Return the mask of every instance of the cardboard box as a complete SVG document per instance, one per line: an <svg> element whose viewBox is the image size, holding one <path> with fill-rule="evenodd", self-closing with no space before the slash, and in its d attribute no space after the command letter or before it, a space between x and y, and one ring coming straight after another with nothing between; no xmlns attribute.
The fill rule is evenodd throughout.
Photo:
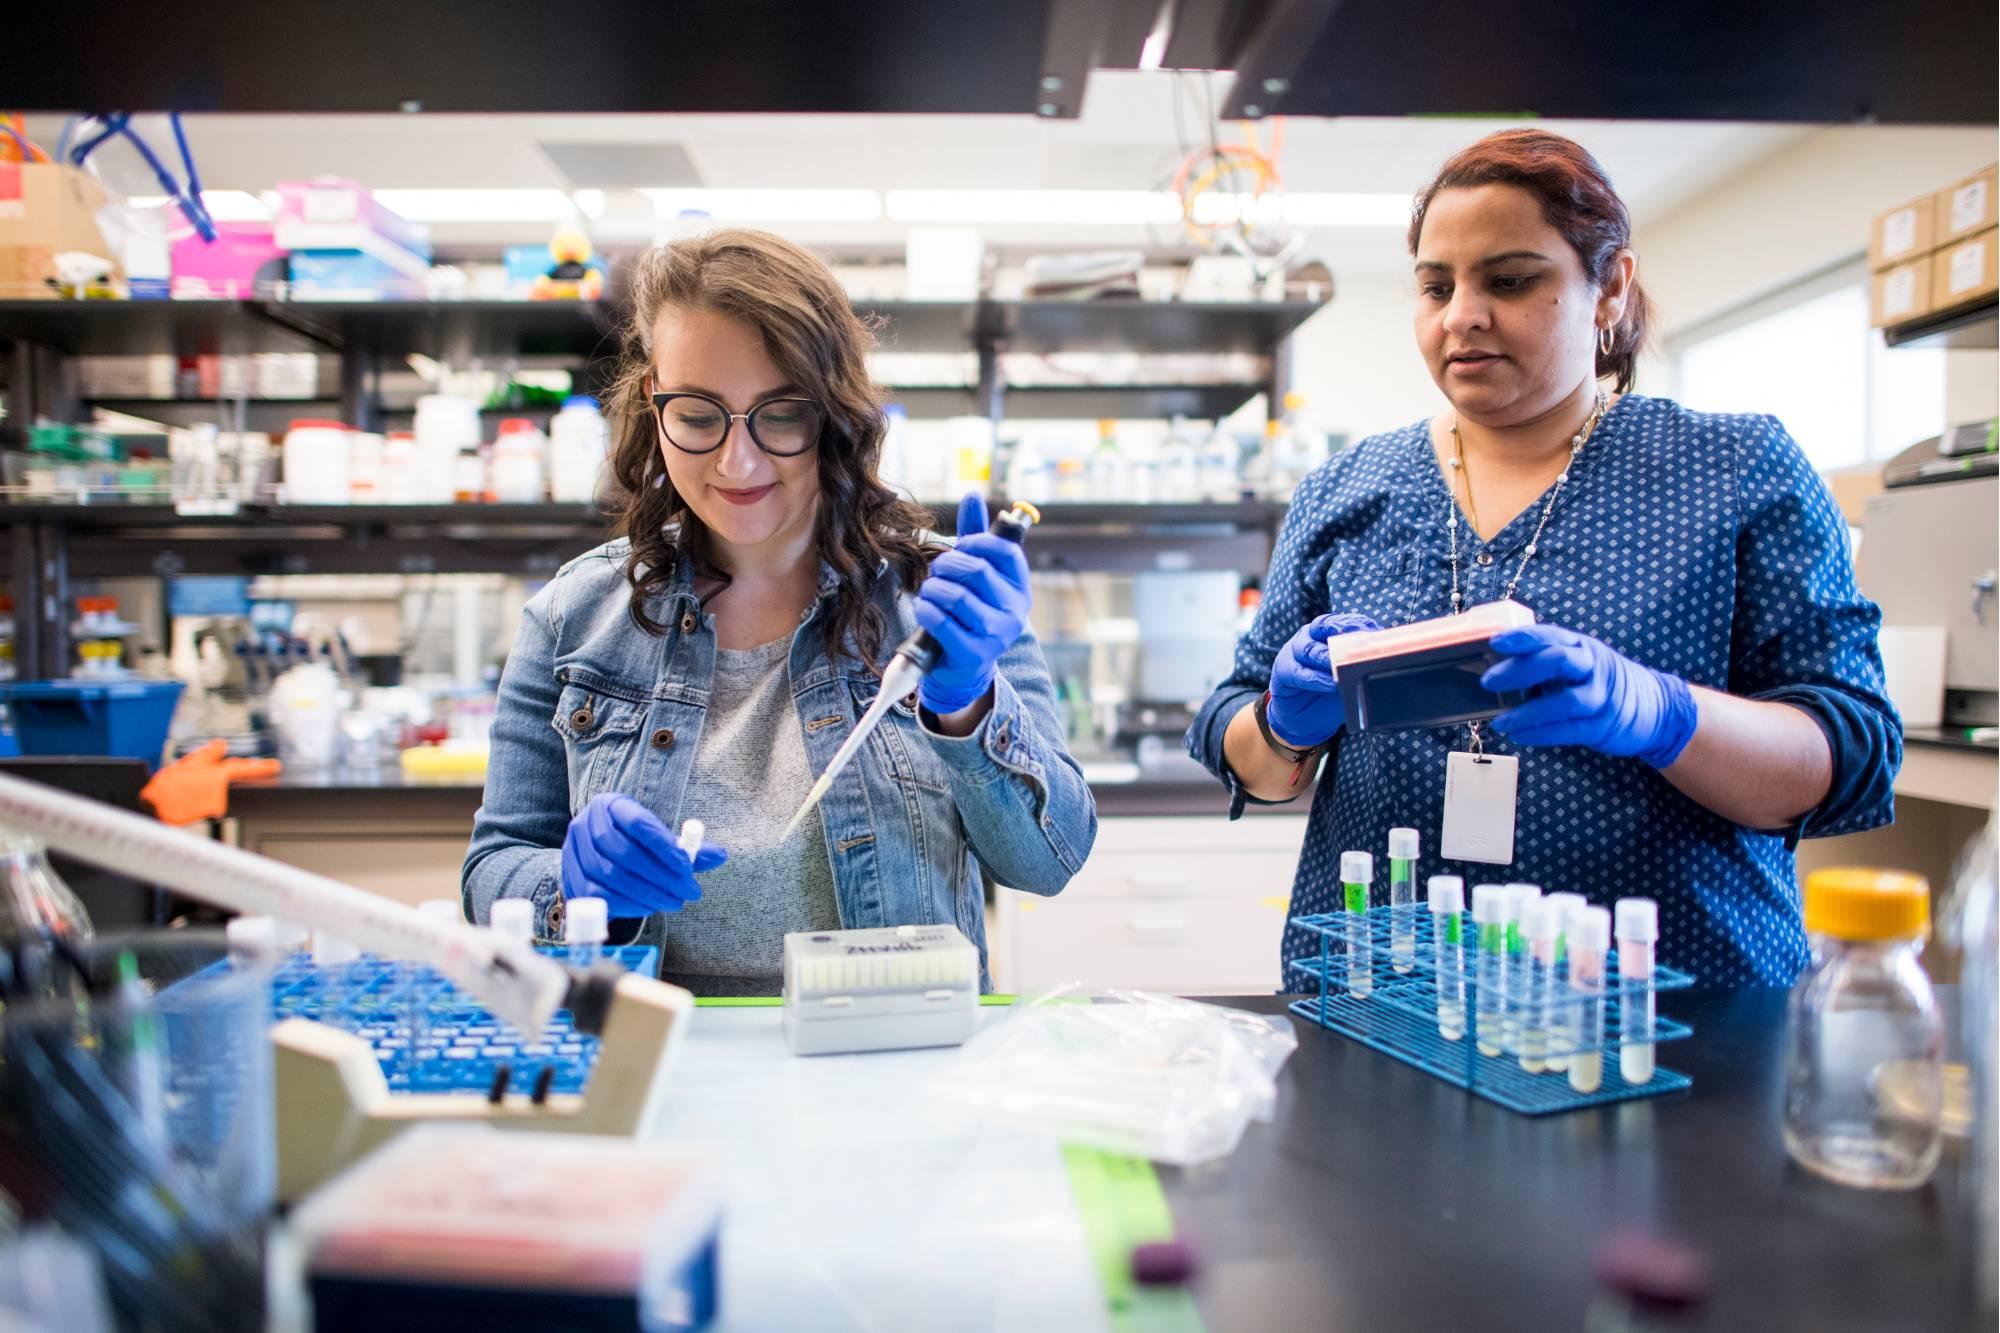
<svg viewBox="0 0 2000 1333"><path fill-rule="evenodd" d="M1869 255L1869 268L1876 272L1915 260L1935 247L1935 219L1937 196L1927 195L1876 217L1872 227Z"/></svg>
<svg viewBox="0 0 2000 1333"><path fill-rule="evenodd" d="M1935 201L1935 245L1942 248L1963 237L1971 237L2000 223L2000 167L1989 167L1940 192Z"/></svg>
<svg viewBox="0 0 2000 1333"><path fill-rule="evenodd" d="M1915 261L1874 275L1872 287L1871 326L1880 328L1903 324L1929 313L1932 307L1932 256L1926 255Z"/></svg>
<svg viewBox="0 0 2000 1333"><path fill-rule="evenodd" d="M2000 232L1990 228L1983 234L1939 250L1932 258L1931 311L1941 312L1993 295L2000 287L2000 248L1995 247Z"/></svg>
<svg viewBox="0 0 2000 1333"><path fill-rule="evenodd" d="M0 162L0 299L57 299L55 255L85 252L109 263L115 283L122 289L124 274L117 252L100 231L97 216L108 200L99 182L78 169L50 164Z"/></svg>

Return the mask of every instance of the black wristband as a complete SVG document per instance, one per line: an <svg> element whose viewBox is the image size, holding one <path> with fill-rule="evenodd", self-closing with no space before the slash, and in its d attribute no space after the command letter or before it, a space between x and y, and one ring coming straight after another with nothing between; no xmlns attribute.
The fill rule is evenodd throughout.
<svg viewBox="0 0 2000 1333"><path fill-rule="evenodd" d="M1257 697L1253 707L1254 716L1263 740L1280 757L1293 764L1305 764L1324 747L1314 746L1301 749L1286 744L1275 736L1268 719L1269 690Z"/></svg>

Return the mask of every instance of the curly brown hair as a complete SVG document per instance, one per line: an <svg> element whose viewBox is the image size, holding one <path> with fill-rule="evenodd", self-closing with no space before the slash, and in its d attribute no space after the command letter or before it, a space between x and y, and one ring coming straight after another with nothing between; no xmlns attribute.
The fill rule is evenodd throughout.
<svg viewBox="0 0 2000 1333"><path fill-rule="evenodd" d="M940 546L926 541L932 514L889 488L876 473L886 426L883 390L872 381L864 358L877 341L828 267L812 253L778 236L753 229L722 229L647 249L629 269L630 314L610 402L617 442L612 469L624 496L617 530L632 542L624 573L631 587L630 616L648 634L664 635L668 627L648 614L646 603L672 583L682 555L691 556L701 570L727 580L709 557L710 532L675 489L665 467L649 392L655 325L662 308L700 309L741 320L759 331L767 354L799 393L824 405L827 421L816 452L821 493L816 525L817 554L839 576L826 637L829 658L843 642L874 672L890 625L869 591L885 565L908 591L916 589Z"/></svg>

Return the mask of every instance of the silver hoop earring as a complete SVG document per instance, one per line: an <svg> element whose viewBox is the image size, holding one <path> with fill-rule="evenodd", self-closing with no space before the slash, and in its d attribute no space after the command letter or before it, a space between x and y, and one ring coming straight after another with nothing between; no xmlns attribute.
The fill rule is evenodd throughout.
<svg viewBox="0 0 2000 1333"><path fill-rule="evenodd" d="M1615 340L1614 330L1609 327L1600 328L1597 342L1600 355L1607 358L1611 356Z"/></svg>

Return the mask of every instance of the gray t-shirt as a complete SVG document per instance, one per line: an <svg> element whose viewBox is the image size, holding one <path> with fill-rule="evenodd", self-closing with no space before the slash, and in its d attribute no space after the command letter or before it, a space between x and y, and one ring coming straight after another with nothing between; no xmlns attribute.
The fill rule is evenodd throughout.
<svg viewBox="0 0 2000 1333"><path fill-rule="evenodd" d="M790 636L750 650L718 650L708 707L681 814L704 821L707 840L727 849L729 861L699 877L702 898L666 920L661 976L700 995L775 995L781 992L783 935L788 932L838 929L841 920L817 809L787 839L778 838L814 781L790 688Z"/></svg>

